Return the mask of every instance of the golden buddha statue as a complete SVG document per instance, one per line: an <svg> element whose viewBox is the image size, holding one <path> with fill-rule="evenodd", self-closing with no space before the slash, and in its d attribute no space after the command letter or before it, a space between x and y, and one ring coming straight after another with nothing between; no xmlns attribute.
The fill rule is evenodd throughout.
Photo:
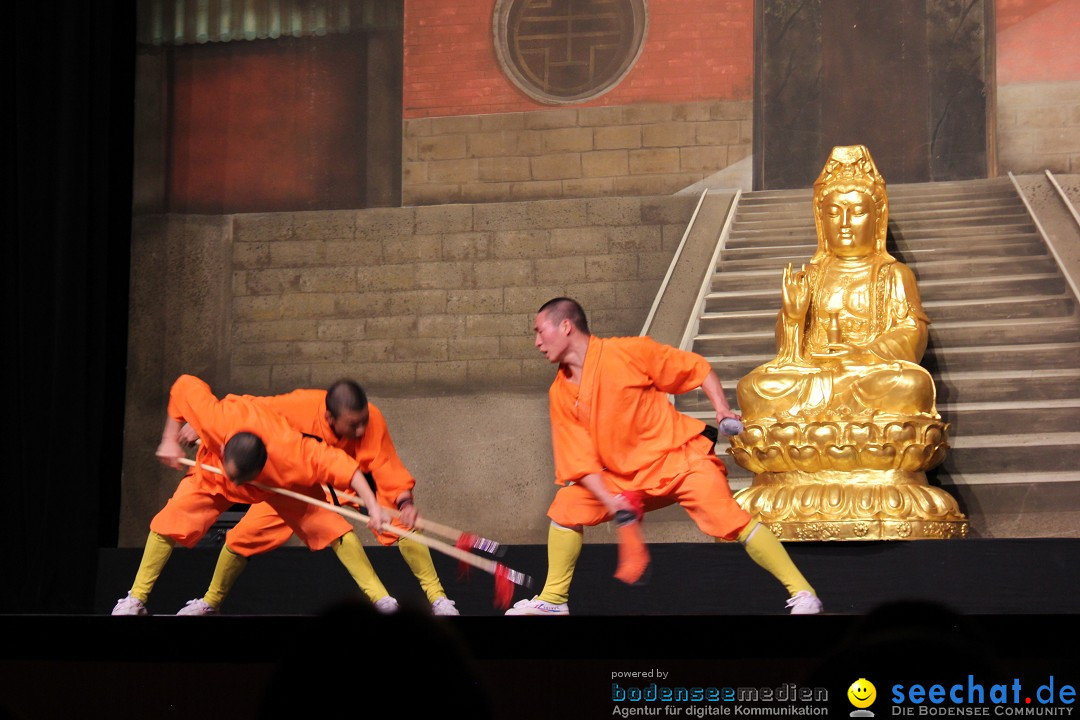
<svg viewBox="0 0 1080 720"><path fill-rule="evenodd" d="M835 147L814 186L813 204L818 246L807 267L784 269L776 329L777 357L752 371L738 383L737 394L746 430L732 439L732 454L738 463L756 473L753 485L736 496L742 506L768 524L781 539L870 539L963 536L968 526L951 495L926 483L925 471L941 462L947 448L947 427L936 411L934 381L919 364L926 347L928 322L912 271L887 252L888 204L885 183L865 146Z"/></svg>

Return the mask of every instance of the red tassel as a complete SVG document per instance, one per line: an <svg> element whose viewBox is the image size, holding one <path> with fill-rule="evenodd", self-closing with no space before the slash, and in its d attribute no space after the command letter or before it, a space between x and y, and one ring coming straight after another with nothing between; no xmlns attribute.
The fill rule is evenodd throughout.
<svg viewBox="0 0 1080 720"><path fill-rule="evenodd" d="M497 564L495 574L495 589L494 606L499 609L508 609L514 593L514 584L509 577L509 568L501 564Z"/></svg>
<svg viewBox="0 0 1080 720"><path fill-rule="evenodd" d="M470 551L474 548L477 542L477 536L472 534L462 532L455 545L459 549ZM466 562L459 560L458 569L458 575L459 579L465 579L469 577L470 566Z"/></svg>
<svg viewBox="0 0 1080 720"><path fill-rule="evenodd" d="M638 522L642 522L645 514L644 507L643 494L638 491L625 491L619 494L627 501L635 515Z"/></svg>
<svg viewBox="0 0 1080 720"><path fill-rule="evenodd" d="M637 583L643 576L648 566L650 558L641 530L640 522L631 522L617 528L617 533L619 538L618 555L618 564L615 577L625 583L630 584Z"/></svg>

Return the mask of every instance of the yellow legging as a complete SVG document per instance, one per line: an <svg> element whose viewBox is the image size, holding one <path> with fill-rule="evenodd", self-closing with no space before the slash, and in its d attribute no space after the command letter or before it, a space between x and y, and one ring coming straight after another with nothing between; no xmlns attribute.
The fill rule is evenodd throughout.
<svg viewBox="0 0 1080 720"><path fill-rule="evenodd" d="M548 541L548 572L544 587L538 597L542 601L555 604L567 603L569 590L576 564L583 545L583 532L578 529L567 528L553 523L549 526Z"/></svg>
<svg viewBox="0 0 1080 720"><path fill-rule="evenodd" d="M753 519L740 533L737 538L749 556L760 566L769 572L783 584L792 597L799 591L815 592L795 565L781 543L769 529Z"/></svg>
<svg viewBox="0 0 1080 720"><path fill-rule="evenodd" d="M740 533L737 539L752 560L779 580L793 597L800 590L815 593L813 588L797 568L780 542L770 530L756 521L751 521ZM579 530L559 526L553 523L549 526L548 541L548 573L543 590L538 597L542 601L552 603L566 603L577 559L583 546L583 533Z"/></svg>
<svg viewBox="0 0 1080 720"><path fill-rule="evenodd" d="M418 580L430 603L434 603L438 599L446 596L445 592L434 566L430 552L427 546L407 538L402 538L398 543L398 547L404 559Z"/></svg>
<svg viewBox="0 0 1080 720"><path fill-rule="evenodd" d="M355 532L349 532L331 543L331 548L359 587L372 602L387 596L388 592L377 576ZM223 546L218 559L210 585L203 599L215 609L219 608L246 566L248 559Z"/></svg>
<svg viewBox="0 0 1080 720"><path fill-rule="evenodd" d="M158 578L172 553L176 541L155 532L150 531L138 571L131 589L130 594L145 604Z"/></svg>

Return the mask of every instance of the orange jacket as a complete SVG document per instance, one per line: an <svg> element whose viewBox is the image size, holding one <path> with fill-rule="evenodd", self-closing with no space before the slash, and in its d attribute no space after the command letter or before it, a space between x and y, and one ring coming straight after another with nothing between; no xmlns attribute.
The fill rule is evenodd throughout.
<svg viewBox="0 0 1080 720"><path fill-rule="evenodd" d="M308 486L329 483L342 488L348 487L358 467L356 459L313 438L305 437L280 416L246 397L228 395L219 400L204 381L189 375L183 375L172 385L167 413L176 421L189 423L203 440L196 457L199 462L220 466L225 444L237 432L248 431L258 435L266 446L267 463L255 482L277 487ZM217 476L234 490L230 495L248 496L247 502L261 502L270 494L247 485L239 486ZM193 468L194 474L207 481L214 475L200 468Z"/></svg>
<svg viewBox="0 0 1080 720"><path fill-rule="evenodd" d="M600 339L592 336L587 349L580 386L570 383L564 370L559 372L549 391L556 483L560 485L575 481L588 474L606 471L629 479L655 465L669 453L701 433L705 423L677 412L668 398L668 394L680 394L699 387L711 371L711 366L701 356L660 344L647 337ZM647 485L654 480L640 477Z"/></svg>
<svg viewBox="0 0 1080 720"><path fill-rule="evenodd" d="M369 421L364 436L359 440L338 438L326 418L326 390L302 389L278 396L251 398L258 403L285 418L291 426L304 433L318 437L332 447L339 448L354 458L362 473L370 473L374 480L377 499L381 505L394 508L397 497L403 492L411 491L416 482L400 459L391 438L384 416L374 404L368 403ZM348 488L335 485L339 490Z"/></svg>

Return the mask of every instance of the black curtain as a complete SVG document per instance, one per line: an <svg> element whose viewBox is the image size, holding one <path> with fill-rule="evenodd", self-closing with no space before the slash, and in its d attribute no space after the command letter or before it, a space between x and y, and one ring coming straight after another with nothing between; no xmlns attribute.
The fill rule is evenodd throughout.
<svg viewBox="0 0 1080 720"><path fill-rule="evenodd" d="M133 0L20 2L9 5L7 42L15 47L13 68L4 73L9 122L4 159L7 178L8 228L4 251L8 371L6 461L3 471L0 613L47 613L84 612L92 610L98 547L116 544L118 518L125 377L132 164L135 14Z"/></svg>

